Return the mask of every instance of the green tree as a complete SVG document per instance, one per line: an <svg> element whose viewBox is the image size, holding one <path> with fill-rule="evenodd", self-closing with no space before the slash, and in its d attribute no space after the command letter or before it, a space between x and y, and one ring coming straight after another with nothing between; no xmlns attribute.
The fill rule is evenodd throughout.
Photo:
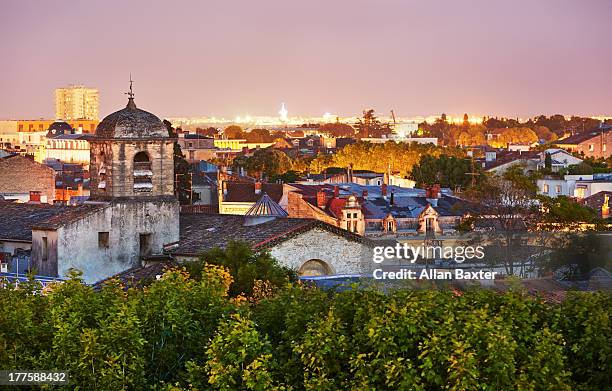
<svg viewBox="0 0 612 391"><path fill-rule="evenodd" d="M351 126L347 124L337 122L335 123L329 123L325 124L319 128L319 133L325 134L334 137L355 137L355 129Z"/></svg>
<svg viewBox="0 0 612 391"><path fill-rule="evenodd" d="M552 158L551 154L547 152L545 156L545 168L550 171L552 170Z"/></svg>
<svg viewBox="0 0 612 391"><path fill-rule="evenodd" d="M271 143L274 139L270 133L267 129L254 129L244 135L246 139L248 143Z"/></svg>
<svg viewBox="0 0 612 391"><path fill-rule="evenodd" d="M174 161L174 172L175 176L174 181L174 193L177 197L181 205L190 204L198 200L193 198L191 178L191 167L187 161L177 140L175 142L173 147L174 149L173 157ZM163 121L168 130L170 137L178 138L177 133L170 122L166 120Z"/></svg>
<svg viewBox="0 0 612 391"><path fill-rule="evenodd" d="M254 152L252 156L242 156L235 158L232 165L236 169L240 167L244 168L250 176L255 176L264 175L268 178L284 174L291 170L293 164L291 158L281 151L275 149L268 148L264 149L259 149Z"/></svg>
<svg viewBox="0 0 612 391"><path fill-rule="evenodd" d="M582 162L576 165L572 165L568 167L568 174L573 175L589 175L593 174L593 167L589 165L589 164L585 162Z"/></svg>
<svg viewBox="0 0 612 391"><path fill-rule="evenodd" d="M387 123L383 123L377 118L373 109L363 110L363 117L359 119L357 124L354 126L357 131L357 138L366 138L368 137L379 138L389 134L392 132L390 125Z"/></svg>
<svg viewBox="0 0 612 391"><path fill-rule="evenodd" d="M201 273L203 269L208 264L220 265L228 269L234 280L230 287L230 295L235 296L242 294L252 297L254 285L256 280L267 281L276 287L280 287L291 281L295 281L297 276L295 272L288 268L279 265L275 259L266 251L253 251L249 245L243 242L230 241L225 249L215 248L202 254L198 261L186 265L187 269L192 277L197 278L201 278Z"/></svg>
<svg viewBox="0 0 612 391"><path fill-rule="evenodd" d="M206 351L207 360L204 366L200 366L196 362L192 362L188 365L191 385L199 389L207 389L210 385L213 389L224 390L265 390L279 388L274 383L270 369L272 362L272 347L266 337L257 330L253 321L238 314L234 314L228 321L221 323L218 331ZM208 379L207 385L204 380Z"/></svg>
<svg viewBox="0 0 612 391"><path fill-rule="evenodd" d="M468 188L474 179L476 185L484 179L484 174L479 166L474 164L468 159L451 156L443 155L436 157L429 155L423 155L420 160L419 163L412 168L411 176L417 183L417 187L424 187L435 184L438 184L443 187L449 187L453 189L460 188ZM472 179L472 172L474 177Z"/></svg>
<svg viewBox="0 0 612 391"><path fill-rule="evenodd" d="M224 136L228 139L243 139L245 138L245 134L243 130L240 126L236 125L231 125L227 127L223 130L223 132Z"/></svg>

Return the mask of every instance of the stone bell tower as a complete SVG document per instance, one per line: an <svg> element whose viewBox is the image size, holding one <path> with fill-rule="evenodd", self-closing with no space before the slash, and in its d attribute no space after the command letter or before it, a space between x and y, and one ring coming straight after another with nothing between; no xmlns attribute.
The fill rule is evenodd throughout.
<svg viewBox="0 0 612 391"><path fill-rule="evenodd" d="M116 198L146 199L163 196L172 197L174 178L173 149L175 140L171 138L165 125L158 117L151 113L137 108L131 88L127 106L103 119L96 129L95 137L90 141L91 147L90 158L91 200L110 200Z"/></svg>
<svg viewBox="0 0 612 391"><path fill-rule="evenodd" d="M107 116L98 125L95 135L90 141L90 203L98 204L105 210L100 218L86 229L96 230L98 236L97 247L89 252L91 259L98 253L100 262L106 269L121 270L138 265L151 256L162 254L165 245L179 241L179 204L174 194L174 171L173 152L175 139L171 137L164 123L155 114L136 108L131 83L126 107Z"/></svg>

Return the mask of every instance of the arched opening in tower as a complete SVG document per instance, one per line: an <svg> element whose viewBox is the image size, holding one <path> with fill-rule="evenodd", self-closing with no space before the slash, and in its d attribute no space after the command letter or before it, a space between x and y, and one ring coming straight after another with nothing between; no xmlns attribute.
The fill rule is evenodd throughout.
<svg viewBox="0 0 612 391"><path fill-rule="evenodd" d="M138 152L134 157L133 168L134 188L134 192L151 192L153 188L152 179L153 175L150 158L146 152Z"/></svg>

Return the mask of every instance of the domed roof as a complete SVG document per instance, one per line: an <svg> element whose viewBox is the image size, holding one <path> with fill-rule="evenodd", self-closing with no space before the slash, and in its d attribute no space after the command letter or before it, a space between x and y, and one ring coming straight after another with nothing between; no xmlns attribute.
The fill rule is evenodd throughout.
<svg viewBox="0 0 612 391"><path fill-rule="evenodd" d="M49 126L49 127L47 135L47 138L52 138L60 135L73 133L73 129L68 123L64 121L59 120L54 122Z"/></svg>
<svg viewBox="0 0 612 391"><path fill-rule="evenodd" d="M126 108L113 113L104 118L98 125L95 133L98 138L115 139L140 139L163 138L170 138L169 133L165 125L158 117L151 113L137 108L132 97L130 97Z"/></svg>

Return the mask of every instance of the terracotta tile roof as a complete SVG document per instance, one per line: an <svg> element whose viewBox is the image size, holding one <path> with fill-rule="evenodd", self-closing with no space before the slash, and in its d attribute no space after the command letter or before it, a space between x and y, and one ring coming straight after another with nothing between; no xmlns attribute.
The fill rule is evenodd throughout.
<svg viewBox="0 0 612 391"><path fill-rule="evenodd" d="M485 162L484 168L487 170L515 161L521 160L525 161L530 160L539 160L540 158L539 152L535 151L528 151L524 152L514 151L506 151L502 152L498 152L495 160L489 162Z"/></svg>
<svg viewBox="0 0 612 391"><path fill-rule="evenodd" d="M592 130L576 134L561 140L558 140L553 143L556 145L574 145L579 144L586 141L599 136L603 133L606 133L612 130L612 128L597 128Z"/></svg>
<svg viewBox="0 0 612 391"><path fill-rule="evenodd" d="M565 299L568 288L551 278L537 278L535 279L528 279L520 280L520 283L529 295L542 297L546 302L559 303ZM502 280L495 280L494 289L503 292L508 291L517 282L509 282L511 281L500 279Z"/></svg>
<svg viewBox="0 0 612 391"><path fill-rule="evenodd" d="M255 194L255 183L247 183L227 181L227 193L225 197L225 202L254 202L258 201L262 194ZM276 202L279 202L283 194L283 185L275 183L262 183L262 193L264 192L268 194L270 198Z"/></svg>
<svg viewBox="0 0 612 391"><path fill-rule="evenodd" d="M612 198L612 191L601 191L579 201L580 202L596 211L601 214L603 204L605 200L605 196L608 196L609 200ZM612 203L609 202L609 206L612 206Z"/></svg>
<svg viewBox="0 0 612 391"><path fill-rule="evenodd" d="M253 226L243 226L246 217L235 215L180 214L180 239L177 247L169 248L169 252L175 255L197 255L216 247L223 248L232 240L247 242L254 248L267 248L291 238L299 234L318 227L356 242L371 244L370 240L350 232L313 219L280 218Z"/></svg>
<svg viewBox="0 0 612 391"><path fill-rule="evenodd" d="M162 275L166 269L176 266L175 262L168 260L165 261L153 262L145 266L139 266L131 268L108 278L97 282L93 286L94 290L100 290L104 286L106 282L112 279L118 279L127 288L141 288L156 280L158 275Z"/></svg>
<svg viewBox="0 0 612 391"><path fill-rule="evenodd" d="M65 210L47 219L35 223L32 228L37 229L49 229L53 230L72 222L79 220L90 214L95 212L107 206L103 204L81 204L74 206L58 207ZM55 208L58 208L56 205Z"/></svg>
<svg viewBox="0 0 612 391"><path fill-rule="evenodd" d="M5 201L0 201L0 240L13 240L30 242L32 239L32 229L36 227L56 228L59 223L69 221L99 208L99 205L61 206L57 206L45 204L16 203Z"/></svg>

